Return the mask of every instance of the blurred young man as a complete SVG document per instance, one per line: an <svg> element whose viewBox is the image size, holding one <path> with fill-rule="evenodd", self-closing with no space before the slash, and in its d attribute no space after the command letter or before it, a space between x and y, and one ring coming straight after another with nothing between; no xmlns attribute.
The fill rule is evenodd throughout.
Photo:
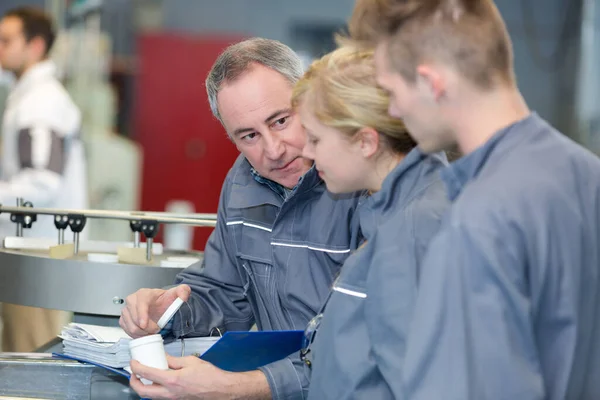
<svg viewBox="0 0 600 400"><path fill-rule="evenodd" d="M600 215L600 159L561 134L528 108L516 85L511 42L499 12L491 0L358 0L349 27L354 41L376 48L377 80L392 96L389 113L403 119L421 149L429 153L458 146L464 156L442 174L454 206L431 245L419 281L419 294L407 346L403 376L406 399L600 399Z"/></svg>
<svg viewBox="0 0 600 400"><path fill-rule="evenodd" d="M0 64L4 70L13 74L16 80L7 100L3 120L1 137L2 147L0 191L0 203L14 206L17 197L32 202L35 207L78 209L87 208L86 174L83 148L79 138L80 112L55 76L55 65L47 58L56 35L49 16L42 11L32 8L18 8L7 12L0 21ZM32 351L53 339L68 320L70 313L4 304L2 313L4 322L3 351ZM30 230L26 230L27 236L56 238L56 231L51 217L40 217ZM4 218L1 228L0 238L14 235L15 225Z"/></svg>

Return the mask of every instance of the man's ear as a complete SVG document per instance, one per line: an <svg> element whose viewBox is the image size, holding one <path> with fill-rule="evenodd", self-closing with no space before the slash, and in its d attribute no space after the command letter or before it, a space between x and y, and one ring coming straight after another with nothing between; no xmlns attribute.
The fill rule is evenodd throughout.
<svg viewBox="0 0 600 400"><path fill-rule="evenodd" d="M31 39L28 44L31 56L33 56L38 60L43 60L46 56L46 47L47 49L46 43L42 37L36 36Z"/></svg>
<svg viewBox="0 0 600 400"><path fill-rule="evenodd" d="M436 103L445 95L447 82L441 70L430 64L422 64L417 67L417 84L423 89L426 94L427 92Z"/></svg>
<svg viewBox="0 0 600 400"><path fill-rule="evenodd" d="M357 132L354 139L359 147L359 150L363 157L367 158L371 157L377 153L379 149L380 141L379 133L375 129L368 127L364 127Z"/></svg>

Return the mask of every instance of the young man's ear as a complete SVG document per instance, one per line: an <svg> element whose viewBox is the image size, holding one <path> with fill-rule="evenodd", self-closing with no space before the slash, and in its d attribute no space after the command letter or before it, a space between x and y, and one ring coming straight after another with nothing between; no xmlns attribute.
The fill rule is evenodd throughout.
<svg viewBox="0 0 600 400"><path fill-rule="evenodd" d="M47 48L45 40L41 37L37 36L32 38L29 42L30 51L31 51L34 56L40 60L42 60L47 56L46 52L46 48Z"/></svg>
<svg viewBox="0 0 600 400"><path fill-rule="evenodd" d="M430 93L433 100L437 102L445 95L446 89L446 81L444 76L438 68L436 68L432 65L426 64L422 64L417 67L417 85L420 85L424 89L426 93Z"/></svg>
<svg viewBox="0 0 600 400"><path fill-rule="evenodd" d="M378 133L374 128L365 127L358 131L356 135L356 141L359 147L360 153L366 158L370 158L378 152L379 148L380 138Z"/></svg>

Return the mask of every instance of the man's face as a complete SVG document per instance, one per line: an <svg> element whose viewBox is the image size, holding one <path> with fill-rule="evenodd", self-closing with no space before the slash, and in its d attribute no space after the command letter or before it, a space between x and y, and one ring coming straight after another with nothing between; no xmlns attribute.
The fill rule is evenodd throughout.
<svg viewBox="0 0 600 400"><path fill-rule="evenodd" d="M259 174L288 188L293 188L312 165L312 161L301 157L306 138L299 118L292 110L291 105L292 85L280 73L258 64L233 82L224 84L218 95L218 107L226 130L239 150Z"/></svg>
<svg viewBox="0 0 600 400"><path fill-rule="evenodd" d="M428 153L449 149L455 145L455 141L445 124L444 111L432 92L431 86L424 77L418 75L416 83L408 82L397 72L391 68L389 57L388 42L379 42L374 55L377 83L390 94L389 114L394 117L402 119L421 150Z"/></svg>
<svg viewBox="0 0 600 400"><path fill-rule="evenodd" d="M15 17L5 17L0 22L0 64L4 70L10 71L19 77L25 69L28 63L29 51L29 47L22 29L22 23L20 19Z"/></svg>

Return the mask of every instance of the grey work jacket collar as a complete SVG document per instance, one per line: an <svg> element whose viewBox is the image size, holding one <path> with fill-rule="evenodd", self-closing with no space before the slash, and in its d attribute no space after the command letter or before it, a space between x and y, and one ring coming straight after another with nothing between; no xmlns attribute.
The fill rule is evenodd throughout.
<svg viewBox="0 0 600 400"><path fill-rule="evenodd" d="M265 204L269 204L280 207L284 200L276 193L271 189L255 180L251 173L251 165L245 158L243 167L233 178L231 194L228 204L229 207L234 208L241 209L254 207ZM322 183L313 165L300 179L294 191L303 193L311 190L316 186Z"/></svg>
<svg viewBox="0 0 600 400"><path fill-rule="evenodd" d="M363 235L367 240L376 230L381 218L387 211L396 209L399 204L408 204L413 196L423 188L422 180L420 179L427 167L422 161L425 158L430 157L431 161L437 165L431 165L431 168L439 168L439 163L447 164L446 156L442 153L438 153L427 155L421 152L418 148L414 148L405 157L386 177L382 184L381 190L367 197L363 202L364 206L360 207L366 211L360 213L360 227Z"/></svg>
<svg viewBox="0 0 600 400"><path fill-rule="evenodd" d="M523 126L538 123L539 117L534 111L529 116L502 129L497 132L483 145L468 155L464 156L450 164L450 166L441 172L441 177L446 186L450 201L454 201L460 194L466 184L477 176L496 149L501 153L504 148L513 144L514 140L523 139L523 137L514 137L522 133ZM513 129L519 125L521 129Z"/></svg>

